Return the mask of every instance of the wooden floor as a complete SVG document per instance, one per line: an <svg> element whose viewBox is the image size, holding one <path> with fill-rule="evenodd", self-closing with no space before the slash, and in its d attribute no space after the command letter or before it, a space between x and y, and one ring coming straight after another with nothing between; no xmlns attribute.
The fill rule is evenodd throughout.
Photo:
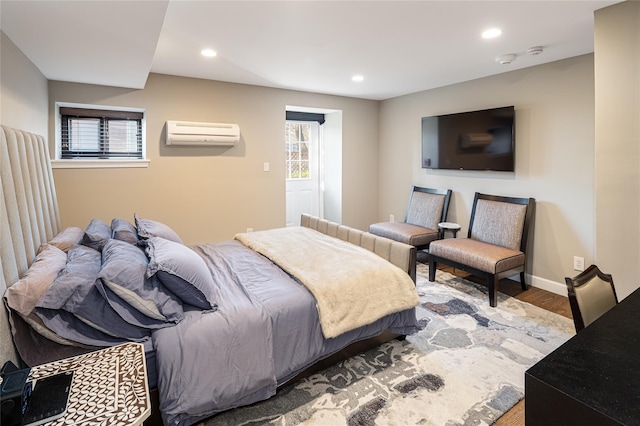
<svg viewBox="0 0 640 426"><path fill-rule="evenodd" d="M534 305L571 319L572 317L568 298L534 287L530 287L527 291L523 291L519 282L505 279L500 282L499 291L517 299ZM499 426L525 426L524 400L522 400L495 422L494 425ZM443 267L440 269L453 274L471 280L475 282L482 283L482 281L459 270L455 270L449 267Z"/></svg>

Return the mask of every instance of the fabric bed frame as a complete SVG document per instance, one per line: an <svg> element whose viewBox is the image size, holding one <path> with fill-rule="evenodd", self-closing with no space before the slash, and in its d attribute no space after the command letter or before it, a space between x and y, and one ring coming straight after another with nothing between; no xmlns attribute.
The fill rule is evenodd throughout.
<svg viewBox="0 0 640 426"><path fill-rule="evenodd" d="M398 267L409 274L414 283L416 282L416 273L417 249L413 246L384 237L326 220L303 214L301 217L301 226L310 228L325 234L356 245L364 248L374 253Z"/></svg>

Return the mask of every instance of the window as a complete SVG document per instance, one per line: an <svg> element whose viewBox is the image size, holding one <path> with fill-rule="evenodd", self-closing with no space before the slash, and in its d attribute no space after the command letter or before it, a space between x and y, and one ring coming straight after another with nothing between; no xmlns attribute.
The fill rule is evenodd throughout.
<svg viewBox="0 0 640 426"><path fill-rule="evenodd" d="M311 179L310 171L312 166L310 152L311 144L315 142L317 144L319 126L325 122L325 114L293 111L286 111L285 132L285 173L286 179Z"/></svg>
<svg viewBox="0 0 640 426"><path fill-rule="evenodd" d="M145 134L144 111L137 109L70 104L57 104L56 160L53 167L146 167L144 138Z"/></svg>
<svg viewBox="0 0 640 426"><path fill-rule="evenodd" d="M309 148L311 123L293 122L287 121L285 133L285 175L287 179L307 179L311 176L309 174L310 166Z"/></svg>
<svg viewBox="0 0 640 426"><path fill-rule="evenodd" d="M129 158L142 159L142 123L143 113L141 112L60 107L61 121L61 159L84 158Z"/></svg>

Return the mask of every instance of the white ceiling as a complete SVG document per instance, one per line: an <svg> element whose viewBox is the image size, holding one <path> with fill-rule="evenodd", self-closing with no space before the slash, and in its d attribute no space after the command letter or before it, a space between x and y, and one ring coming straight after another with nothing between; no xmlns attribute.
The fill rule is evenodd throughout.
<svg viewBox="0 0 640 426"><path fill-rule="evenodd" d="M118 1L0 0L0 28L39 69L47 79L141 89L150 72L380 100L593 52L593 11L619 1L584 0L580 1L297 1L198 1L176 0ZM484 40L480 35L483 30L495 25L504 32L498 39ZM494 59L509 52L519 55L510 65L501 65ZM214 59L199 55L204 47L214 49L219 54ZM534 56L526 54L527 48L541 45L545 52ZM364 81L357 83L350 80L354 74L364 75Z"/></svg>

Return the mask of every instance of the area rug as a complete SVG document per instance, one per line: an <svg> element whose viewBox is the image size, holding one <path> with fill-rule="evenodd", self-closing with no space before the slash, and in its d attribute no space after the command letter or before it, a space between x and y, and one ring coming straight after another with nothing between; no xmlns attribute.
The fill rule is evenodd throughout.
<svg viewBox="0 0 640 426"><path fill-rule="evenodd" d="M277 395L269 400L223 413L206 421L204 425L255 425L262 424L285 425L423 425L443 426L464 425L489 425L524 397L524 371L575 334L571 320L499 293L497 308L490 308L486 288L438 270L435 284L428 281L428 266L418 263L417 287L421 300L416 314L424 329L402 341L396 340L336 365L297 383L280 389Z"/></svg>

